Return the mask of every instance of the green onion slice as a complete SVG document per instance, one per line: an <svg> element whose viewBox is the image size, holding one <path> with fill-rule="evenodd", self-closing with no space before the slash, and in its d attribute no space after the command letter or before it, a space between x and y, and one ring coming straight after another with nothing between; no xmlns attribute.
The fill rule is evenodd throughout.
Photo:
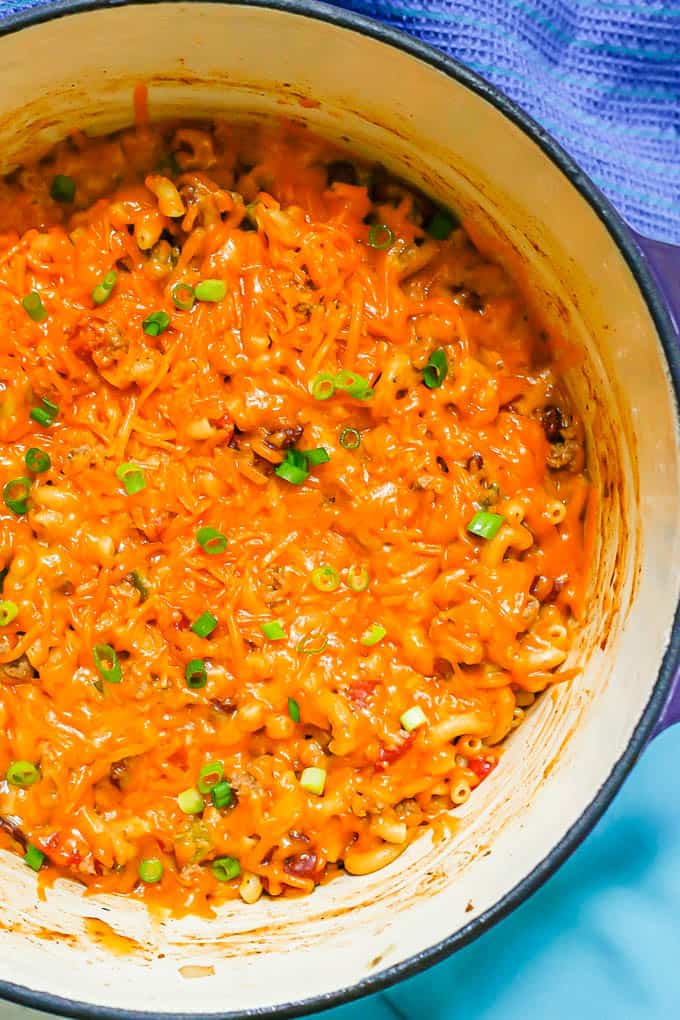
<svg viewBox="0 0 680 1020"><path fill-rule="evenodd" d="M177 308L181 310L190 310L194 306L196 299L194 290L189 284L183 283L178 283L173 288L171 294L174 303Z"/></svg>
<svg viewBox="0 0 680 1020"><path fill-rule="evenodd" d="M24 858L25 863L33 870L37 872L40 870L45 860L45 854L32 844L28 844Z"/></svg>
<svg viewBox="0 0 680 1020"><path fill-rule="evenodd" d="M92 292L92 299L96 305L100 305L106 302L110 297L117 282L118 276L116 271L112 270L107 272L98 284L94 288Z"/></svg>
<svg viewBox="0 0 680 1020"><path fill-rule="evenodd" d="M351 450L357 449L361 443L361 434L358 429L351 427L344 427L340 433L339 440L340 444L344 449Z"/></svg>
<svg viewBox="0 0 680 1020"><path fill-rule="evenodd" d="M288 449L286 453L284 461L274 470L276 475L292 484L297 485L301 484L306 480L309 475L308 461L306 456L303 452L293 449Z"/></svg>
<svg viewBox="0 0 680 1020"><path fill-rule="evenodd" d="M20 476L7 482L3 488L2 493L5 504L11 511L18 515L27 513L28 509L28 499L32 482L31 479L24 476Z"/></svg>
<svg viewBox="0 0 680 1020"><path fill-rule="evenodd" d="M44 473L51 467L51 460L48 454L44 451L38 448L33 447L26 452L25 459L25 463L28 470L35 474Z"/></svg>
<svg viewBox="0 0 680 1020"><path fill-rule="evenodd" d="M369 647L373 646L380 642L386 635L387 632L384 626L380 624L374 623L363 633L360 640L362 645Z"/></svg>
<svg viewBox="0 0 680 1020"><path fill-rule="evenodd" d="M385 224L379 223L370 227L368 234L368 244L373 248L377 250L384 251L388 250L394 242L395 236L390 227Z"/></svg>
<svg viewBox="0 0 680 1020"><path fill-rule="evenodd" d="M144 602L148 599L150 592L149 583L140 571L135 569L131 573L129 576L129 580L138 592L140 596L140 602Z"/></svg>
<svg viewBox="0 0 680 1020"><path fill-rule="evenodd" d="M348 568L346 578L346 582L349 588L356 592L362 592L368 588L370 581L370 574L365 566L359 566L353 565Z"/></svg>
<svg viewBox="0 0 680 1020"><path fill-rule="evenodd" d="M228 881L238 877L241 873L240 862L234 857L225 856L213 860L211 864L211 868L215 878L219 881Z"/></svg>
<svg viewBox="0 0 680 1020"><path fill-rule="evenodd" d="M308 636L300 641L297 646L298 653L309 655L322 653L326 648L328 644L328 640L327 635L320 639L313 636ZM312 643L317 640L317 644Z"/></svg>
<svg viewBox="0 0 680 1020"><path fill-rule="evenodd" d="M280 622L278 621L269 621L261 624L261 629L264 636L267 640L275 641L278 640L285 640L287 636Z"/></svg>
<svg viewBox="0 0 680 1020"><path fill-rule="evenodd" d="M200 793L207 795L223 779L224 771L224 767L222 761L214 761L206 764L200 770L197 786Z"/></svg>
<svg viewBox="0 0 680 1020"><path fill-rule="evenodd" d="M19 610L18 606L12 600L0 600L0 627L4 627L11 623L17 617Z"/></svg>
<svg viewBox="0 0 680 1020"><path fill-rule="evenodd" d="M117 468L115 473L117 478L123 485L128 495L133 495L143 490L146 486L144 474L142 470L139 466L132 463L124 463Z"/></svg>
<svg viewBox="0 0 680 1020"><path fill-rule="evenodd" d="M187 687L193 690L197 690L206 686L207 682L207 673L205 664L203 660L193 659L188 662L185 667L185 679Z"/></svg>
<svg viewBox="0 0 680 1020"><path fill-rule="evenodd" d="M32 408L29 417L34 421L43 426L48 427L54 423L58 414L58 406L44 396L41 400L42 406Z"/></svg>
<svg viewBox="0 0 680 1020"><path fill-rule="evenodd" d="M205 804L203 799L198 790L194 787L181 791L177 797L177 802L182 812L189 815L198 814L204 810Z"/></svg>
<svg viewBox="0 0 680 1020"><path fill-rule="evenodd" d="M440 207L429 217L424 226L425 231L435 240L443 240L447 239L453 230L458 224L458 220L452 212L447 209Z"/></svg>
<svg viewBox="0 0 680 1020"><path fill-rule="evenodd" d="M503 524L505 519L502 515L487 511L477 511L467 527L468 532L484 539L491 539L496 535Z"/></svg>
<svg viewBox="0 0 680 1020"><path fill-rule="evenodd" d="M214 806L219 810L231 805L232 799L232 791L230 783L225 780L221 780L211 789L211 799Z"/></svg>
<svg viewBox="0 0 680 1020"><path fill-rule="evenodd" d="M208 526L199 528L196 534L196 538L203 551L209 555L217 555L222 553L226 550L228 543L226 536L215 528Z"/></svg>
<svg viewBox="0 0 680 1020"><path fill-rule="evenodd" d="M7 770L6 779L9 784L16 787L28 787L33 785L39 781L40 775L38 768L32 762L20 760L11 763Z"/></svg>
<svg viewBox="0 0 680 1020"><path fill-rule="evenodd" d="M294 698L289 697L287 704L289 716L293 722L298 723L300 722L301 716L299 704Z"/></svg>
<svg viewBox="0 0 680 1020"><path fill-rule="evenodd" d="M166 331L170 324L170 316L164 311L157 311L152 313L143 320L143 331L146 335L153 336L157 336Z"/></svg>
<svg viewBox="0 0 680 1020"><path fill-rule="evenodd" d="M330 456L324 447L320 447L305 451L300 451L304 455L309 466L317 466L330 461Z"/></svg>
<svg viewBox="0 0 680 1020"><path fill-rule="evenodd" d="M310 389L311 395L317 400L326 400L333 396L336 390L335 377L328 373L320 373L314 379L311 384Z"/></svg>
<svg viewBox="0 0 680 1020"><path fill-rule="evenodd" d="M209 637L218 625L218 619L207 611L199 616L191 626L191 630L200 637L205 638Z"/></svg>
<svg viewBox="0 0 680 1020"><path fill-rule="evenodd" d="M154 884L159 882L163 875L164 867L162 862L157 858L149 858L140 860L138 872L140 879L147 884Z"/></svg>
<svg viewBox="0 0 680 1020"><path fill-rule="evenodd" d="M24 309L31 319L38 323L44 321L48 313L44 306L38 291L33 291L23 297L21 302Z"/></svg>
<svg viewBox="0 0 680 1020"><path fill-rule="evenodd" d="M373 395L373 391L368 380L357 373L346 370L342 370L335 376L335 382L336 388L345 392L350 396L361 400L370 399Z"/></svg>
<svg viewBox="0 0 680 1020"><path fill-rule="evenodd" d="M323 565L315 569L311 576L312 583L317 590L324 592L331 592L336 590L340 585L340 576L337 570L331 566L327 565Z"/></svg>
<svg viewBox="0 0 680 1020"><path fill-rule="evenodd" d="M446 354L442 348L437 348L430 356L423 370L423 383L430 389L440 388L448 374L448 364Z"/></svg>
<svg viewBox="0 0 680 1020"><path fill-rule="evenodd" d="M55 201L63 203L70 203L74 200L76 189L75 181L69 176L62 174L56 174L51 182L50 193L51 198Z"/></svg>
<svg viewBox="0 0 680 1020"><path fill-rule="evenodd" d="M427 723L427 718L420 706L413 706L404 712L400 717L400 723L403 729L410 732Z"/></svg>
<svg viewBox="0 0 680 1020"><path fill-rule="evenodd" d="M308 792L319 796L323 795L327 777L327 773L325 769L317 767L308 767L303 770L300 779L300 785Z"/></svg>
<svg viewBox="0 0 680 1020"><path fill-rule="evenodd" d="M197 300L205 302L219 302L226 296L226 282L216 279L207 279L199 282L194 289L194 293Z"/></svg>
<svg viewBox="0 0 680 1020"><path fill-rule="evenodd" d="M122 668L118 659L117 654L113 647L108 644L98 644L93 647L92 652L95 665L102 678L109 683L120 683L122 679Z"/></svg>

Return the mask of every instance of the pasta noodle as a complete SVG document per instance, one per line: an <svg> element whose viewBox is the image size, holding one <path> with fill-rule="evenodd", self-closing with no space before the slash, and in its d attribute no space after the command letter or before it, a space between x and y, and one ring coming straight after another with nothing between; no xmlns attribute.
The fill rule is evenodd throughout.
<svg viewBox="0 0 680 1020"><path fill-rule="evenodd" d="M503 270L476 250L453 214L410 186L289 124L180 123L149 126L143 90L135 92L139 126L98 140L76 134L0 182L0 743L0 846L20 853L48 881L67 874L95 892L118 892L181 912L210 913L221 900L307 893L340 872L364 876L392 863L440 814L465 803L501 760L501 743L543 689L574 674L561 672L582 607L587 568L583 523L589 500L582 429L558 377L550 339L529 319L520 294Z"/></svg>

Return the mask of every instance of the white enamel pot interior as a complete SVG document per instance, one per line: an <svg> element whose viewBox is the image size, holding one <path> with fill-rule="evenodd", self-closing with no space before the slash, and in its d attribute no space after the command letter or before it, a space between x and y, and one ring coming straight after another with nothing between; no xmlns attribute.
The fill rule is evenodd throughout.
<svg viewBox="0 0 680 1020"><path fill-rule="evenodd" d="M379 987L460 946L511 909L552 871L594 824L647 740L664 703L677 653L668 651L680 579L680 452L669 325L622 225L551 142L475 77L416 44L329 8L283 2L269 6L193 2L116 5L58 4L6 27L0 48L0 170L8 169L26 148L44 147L76 127L100 133L132 122L132 86L149 84L151 115L291 115L381 161L459 210L475 235L529 282L537 307L553 329L582 343L587 358L569 381L587 425L591 470L601 495L588 610L571 662L585 666L580 678L547 692L511 740L502 764L459 813L458 833L435 845L425 836L388 869L364 878L340 878L304 899L235 903L214 920L153 921L140 906L115 897L84 898L78 886L62 881L39 898L34 874L11 854L0 854L0 995L74 1016L108 1011L236 1015L257 1011L294 1015ZM118 944L95 937L88 918L98 918L135 942Z"/></svg>

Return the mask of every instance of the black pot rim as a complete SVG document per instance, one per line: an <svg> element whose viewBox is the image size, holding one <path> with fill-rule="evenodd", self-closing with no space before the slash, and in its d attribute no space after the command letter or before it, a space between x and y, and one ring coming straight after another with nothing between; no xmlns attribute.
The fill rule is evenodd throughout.
<svg viewBox="0 0 680 1020"><path fill-rule="evenodd" d="M252 1020L290 1020L346 1003L380 991L448 957L500 922L535 892L581 844L608 807L647 744L662 713L680 664L680 602L676 608L672 631L653 691L625 750L587 808L545 858L493 906L447 938L411 957L346 988L295 1002L235 1012L156 1012L103 1006L77 1001L0 980L0 997L27 1007L81 1020ZM602 221L633 275L656 326L671 377L680 421L680 349L667 307L627 226L606 198L549 133L494 86L462 64L414 38L356 13L335 8L313 0L202 0L216 5L258 7L318 20L375 39L437 69L486 100L531 138L576 188ZM139 0L58 0L50 4L0 18L0 37L58 18L103 9L142 5ZM144 5L151 3L179 3L183 0L143 0Z"/></svg>

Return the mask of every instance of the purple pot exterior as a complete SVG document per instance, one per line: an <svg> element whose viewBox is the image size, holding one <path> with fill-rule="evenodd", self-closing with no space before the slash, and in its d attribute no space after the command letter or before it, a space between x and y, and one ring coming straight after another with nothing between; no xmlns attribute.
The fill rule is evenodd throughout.
<svg viewBox="0 0 680 1020"><path fill-rule="evenodd" d="M680 343L680 247L657 241L635 234L635 240L647 260L649 267L664 298L675 327L679 343ZM680 670L675 677L668 700L654 732L655 737L674 723L680 722Z"/></svg>

